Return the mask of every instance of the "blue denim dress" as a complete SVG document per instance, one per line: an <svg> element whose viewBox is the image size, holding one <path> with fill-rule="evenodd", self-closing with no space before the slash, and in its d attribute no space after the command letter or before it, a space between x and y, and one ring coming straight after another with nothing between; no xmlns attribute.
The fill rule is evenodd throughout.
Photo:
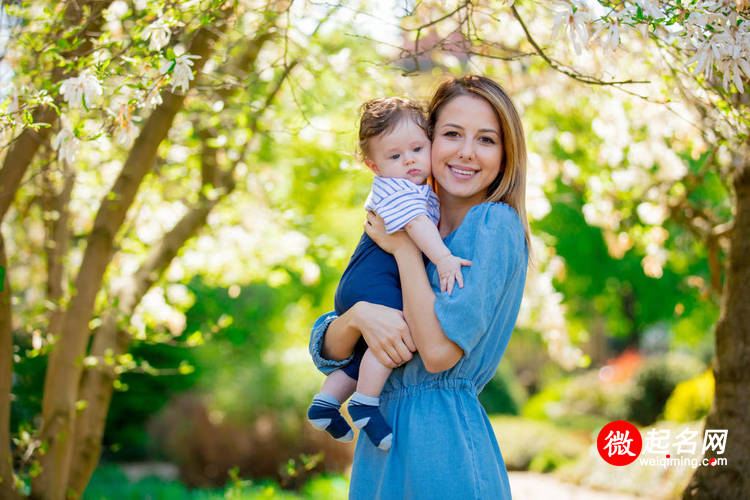
<svg viewBox="0 0 750 500"><path fill-rule="evenodd" d="M381 411L395 432L392 448L388 453L378 449L367 439L358 439L353 464L349 498L353 500L390 500L403 499L426 500L510 499L511 495L506 469L490 422L477 397L484 386L494 375L510 338L520 306L526 275L528 251L522 224L514 209L505 204L488 202L472 207L459 227L444 240L453 255L472 260L472 266L463 268L464 288L454 288L452 296L439 292L439 281L435 266L429 263L426 270L436 297L434 309L444 333L464 350L464 355L452 369L436 374L428 373L417 352L409 362L393 371L381 395ZM322 358L321 348L327 326L338 316L329 312L318 319L312 329L310 351L316 366L325 374L348 363Z"/></svg>

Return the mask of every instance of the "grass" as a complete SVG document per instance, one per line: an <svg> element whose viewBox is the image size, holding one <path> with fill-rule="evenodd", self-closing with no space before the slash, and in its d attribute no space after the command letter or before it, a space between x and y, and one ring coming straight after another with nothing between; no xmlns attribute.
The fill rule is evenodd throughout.
<svg viewBox="0 0 750 500"><path fill-rule="evenodd" d="M131 483L119 467L112 465L106 465L98 468L83 496L83 500L263 500L267 499L290 500L346 500L348 492L349 480L341 476L319 476L306 483L299 492L283 491L277 484L268 481L260 482L237 480L223 488L217 489L191 489L177 481L168 481L152 476Z"/></svg>

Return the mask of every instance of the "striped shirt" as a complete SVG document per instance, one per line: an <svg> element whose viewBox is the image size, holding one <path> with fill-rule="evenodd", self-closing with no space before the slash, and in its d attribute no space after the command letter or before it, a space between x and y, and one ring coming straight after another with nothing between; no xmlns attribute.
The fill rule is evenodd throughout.
<svg viewBox="0 0 750 500"><path fill-rule="evenodd" d="M365 203L365 209L374 211L385 220L386 233L390 234L401 229L409 222L418 216L423 215L429 216L436 225L439 220L439 200L428 184L418 185L407 179L397 178L386 178L375 176L371 191Z"/></svg>

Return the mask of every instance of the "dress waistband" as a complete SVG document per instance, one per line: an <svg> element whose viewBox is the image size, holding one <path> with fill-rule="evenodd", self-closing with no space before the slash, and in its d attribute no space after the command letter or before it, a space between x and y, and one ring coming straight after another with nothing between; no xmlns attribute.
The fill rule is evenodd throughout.
<svg viewBox="0 0 750 500"><path fill-rule="evenodd" d="M448 379L437 379L417 384L410 385L406 385L400 388L384 391L380 395L381 401L385 401L413 395L430 390L467 390L476 396L477 392L472 380L464 378L450 378Z"/></svg>

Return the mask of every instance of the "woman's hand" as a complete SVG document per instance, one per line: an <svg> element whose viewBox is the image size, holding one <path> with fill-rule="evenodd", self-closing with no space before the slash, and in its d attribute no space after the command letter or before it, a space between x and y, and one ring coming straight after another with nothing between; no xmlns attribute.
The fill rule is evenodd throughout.
<svg viewBox="0 0 750 500"><path fill-rule="evenodd" d="M413 357L412 353L416 351L408 326L401 311L389 307L367 302L358 302L350 309L354 313L355 323L372 352L382 364L390 368L394 368L409 361Z"/></svg>
<svg viewBox="0 0 750 500"><path fill-rule="evenodd" d="M365 231L372 240L381 248L385 251L391 254L395 254L398 250L411 247L416 248L414 243L405 231L397 231L389 235L386 232L384 220L373 211L368 211L366 220L364 224Z"/></svg>

